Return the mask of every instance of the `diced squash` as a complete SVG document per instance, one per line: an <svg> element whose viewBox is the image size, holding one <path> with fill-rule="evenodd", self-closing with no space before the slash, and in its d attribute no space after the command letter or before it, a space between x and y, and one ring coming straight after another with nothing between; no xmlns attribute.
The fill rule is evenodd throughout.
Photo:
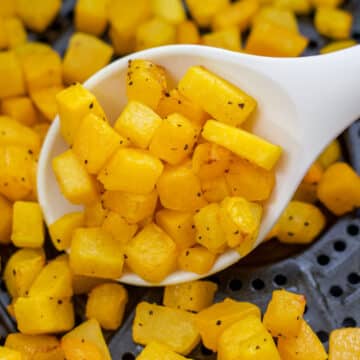
<svg viewBox="0 0 360 360"><path fill-rule="evenodd" d="M99 173L98 178L104 186L106 190L130 192L138 194L147 194L154 190L155 185L159 178L163 170L163 165L160 160L148 152L143 150L119 148Z"/></svg>
<svg viewBox="0 0 360 360"><path fill-rule="evenodd" d="M197 137L197 133L196 129L188 119L181 115L176 113L170 115L164 119L155 131L149 147L150 152L156 156L172 165L175 165L180 163L191 153Z"/></svg>
<svg viewBox="0 0 360 360"><path fill-rule="evenodd" d="M178 24L182 22L186 19L186 14L181 0L152 0L152 8L154 15L161 18L167 22L171 24Z"/></svg>
<svg viewBox="0 0 360 360"><path fill-rule="evenodd" d="M112 47L106 43L92 35L78 32L70 37L69 45L65 54L63 62L63 76L65 84L70 84L74 82L83 82L102 68L109 63L113 53Z"/></svg>
<svg viewBox="0 0 360 360"><path fill-rule="evenodd" d="M58 333L68 331L74 327L74 309L70 298L56 299L58 298L36 297L19 297L14 304L14 309L18 327L21 332L28 335L32 335Z"/></svg>
<svg viewBox="0 0 360 360"><path fill-rule="evenodd" d="M0 4L0 17L4 17L4 18L16 15L16 3L12 0L2 0Z"/></svg>
<svg viewBox="0 0 360 360"><path fill-rule="evenodd" d="M84 227L100 227L103 223L107 214L108 214L108 209L106 209L102 201L100 200L99 200L90 205L84 207Z"/></svg>
<svg viewBox="0 0 360 360"><path fill-rule="evenodd" d="M131 143L140 148L145 149L149 146L151 140L156 130L161 124L162 120L151 108L137 101L130 101L126 106L115 123L114 128L119 134L128 139Z"/></svg>
<svg viewBox="0 0 360 360"><path fill-rule="evenodd" d="M89 293L94 287L100 284L104 283L105 279L100 278L77 275L72 274L72 281L73 291L75 295L85 294Z"/></svg>
<svg viewBox="0 0 360 360"><path fill-rule="evenodd" d="M137 357L136 359L139 360L160 360L164 359L169 360L186 360L186 358L180 355L173 351L167 346L157 342L150 342Z"/></svg>
<svg viewBox="0 0 360 360"><path fill-rule="evenodd" d="M145 226L135 237L128 242L125 248L126 259L126 263L133 272L137 274L145 280L154 283L160 282L176 268L176 261L177 251L175 242L160 228L152 222L151 224Z"/></svg>
<svg viewBox="0 0 360 360"><path fill-rule="evenodd" d="M42 247L45 239L44 230L43 218L41 209L39 203L32 202L16 201L13 206L13 220L12 229L11 240L15 246L20 247L24 247L37 248Z"/></svg>
<svg viewBox="0 0 360 360"><path fill-rule="evenodd" d="M197 246L182 250L179 254L178 259L178 265L181 270L192 272L200 275L204 275L210 271L214 264L217 256L210 252L207 248L201 246Z"/></svg>
<svg viewBox="0 0 360 360"><path fill-rule="evenodd" d="M332 331L330 335L329 354L329 360L355 360L359 357L360 353L360 328L345 328L343 329L339 329Z"/></svg>
<svg viewBox="0 0 360 360"><path fill-rule="evenodd" d="M153 214L155 210L157 202L158 196L157 192L158 191L154 190L146 195L122 192L106 191L103 197L103 203L106 209L109 209L117 213L125 219L128 223L133 224L137 223L147 218Z"/></svg>
<svg viewBox="0 0 360 360"><path fill-rule="evenodd" d="M49 231L52 242L55 248L60 251L68 249L70 246L73 233L75 229L84 226L84 214L81 212L73 212L64 215L58 219L53 223L49 227Z"/></svg>
<svg viewBox="0 0 360 360"><path fill-rule="evenodd" d="M12 222L13 212L12 204L5 198L1 195L0 196L0 211L1 215L0 220L0 244L9 244L11 241Z"/></svg>
<svg viewBox="0 0 360 360"><path fill-rule="evenodd" d="M7 97L13 96L17 96L25 94L25 82L20 62L15 55L13 51L4 51L0 53L0 84L6 84L6 86L1 86L0 93L0 99Z"/></svg>
<svg viewBox="0 0 360 360"><path fill-rule="evenodd" d="M135 342L145 345L155 341L164 344L174 351L181 354L186 355L192 351L195 346L199 343L200 338L199 333L194 324L194 314L182 310L169 308L145 302L141 302L137 305L133 328L133 338ZM174 334L177 336L168 336L168 334Z"/></svg>
<svg viewBox="0 0 360 360"><path fill-rule="evenodd" d="M338 216L350 211L360 206L360 177L347 163L337 162L327 168L319 184L317 191L318 198L328 209Z"/></svg>
<svg viewBox="0 0 360 360"><path fill-rule="evenodd" d="M317 161L322 165L323 169L326 169L331 165L340 159L341 155L341 147L339 141L335 139L325 148L318 158Z"/></svg>
<svg viewBox="0 0 360 360"><path fill-rule="evenodd" d="M105 30L107 23L108 19L107 12L107 0L80 0L76 2L75 11L75 27L77 31L88 33L92 34L96 36L100 36Z"/></svg>
<svg viewBox="0 0 360 360"><path fill-rule="evenodd" d="M39 274L45 263L45 255L43 249L20 249L12 255L6 264L3 277L8 291L12 298L16 298L19 296L26 296L30 287L37 276Z"/></svg>
<svg viewBox="0 0 360 360"><path fill-rule="evenodd" d="M325 54L341 50L357 45L357 44L356 40L350 39L348 40L342 40L334 41L326 45L320 49L320 54Z"/></svg>
<svg viewBox="0 0 360 360"><path fill-rule="evenodd" d="M105 114L103 110L93 94L82 86L81 84L75 84L65 89L56 95L56 99L60 118L60 128L61 134L66 142L71 145L83 118L88 114L92 113L106 120Z"/></svg>
<svg viewBox="0 0 360 360"><path fill-rule="evenodd" d="M164 306L180 309L193 312L198 312L208 307L213 303L215 293L219 287L216 284L210 281L193 281L189 282L165 287L163 301Z"/></svg>
<svg viewBox="0 0 360 360"><path fill-rule="evenodd" d="M345 10L327 7L321 7L317 9L315 16L315 26L317 30L320 34L336 40L349 39L352 26L353 18L351 14Z"/></svg>
<svg viewBox="0 0 360 360"><path fill-rule="evenodd" d="M319 183L324 172L322 165L319 162L315 161L310 167L304 177L303 180L304 183L317 184Z"/></svg>
<svg viewBox="0 0 360 360"><path fill-rule="evenodd" d="M156 224L169 235L176 244L177 248L180 250L190 247L196 243L195 236L196 232L192 212L183 212L165 209L161 209L156 214Z"/></svg>
<svg viewBox="0 0 360 360"><path fill-rule="evenodd" d="M32 128L38 135L40 140L41 145L42 144L46 136L50 126L48 123L37 123L39 124L35 124Z"/></svg>
<svg viewBox="0 0 360 360"><path fill-rule="evenodd" d="M244 122L256 108L256 100L240 89L201 66L192 66L187 71L183 78L179 82L178 87L180 92L196 104L202 107L208 113L216 119L221 122L237 126Z"/></svg>
<svg viewBox="0 0 360 360"><path fill-rule="evenodd" d="M98 321L94 319L91 319L85 322L84 322L65 335L63 337L61 342L63 347L63 343L69 340L77 340L85 344L93 345L99 351L101 355L100 359L98 358L93 359L89 358L89 360L111 360L111 357L100 327Z"/></svg>
<svg viewBox="0 0 360 360"><path fill-rule="evenodd" d="M272 298L268 305L267 309L264 315L263 322L265 326L272 335L274 337L296 337L300 331L302 318L305 309L306 301L304 296L283 290L275 290L272 294Z"/></svg>
<svg viewBox="0 0 360 360"><path fill-rule="evenodd" d="M195 19L196 23L202 27L210 26L213 17L228 6L230 2L229 0L210 0L212 1L204 0L187 0L186 2L189 8L191 15Z"/></svg>
<svg viewBox="0 0 360 360"><path fill-rule="evenodd" d="M67 360L79 360L83 359L90 360L102 360L103 358L101 352L96 345L91 342L87 342L77 339L66 338L62 340L61 345L64 353Z"/></svg>
<svg viewBox="0 0 360 360"><path fill-rule="evenodd" d="M193 21L189 20L185 20L177 25L176 32L176 43L181 44L198 44L200 41L200 36L199 31L196 25Z"/></svg>
<svg viewBox="0 0 360 360"><path fill-rule="evenodd" d="M120 327L123 319L125 308L128 298L127 291L122 285L114 283L108 283L96 286L89 294L86 306L86 317L89 319L95 319L98 321L102 328L109 330L115 330Z"/></svg>
<svg viewBox="0 0 360 360"><path fill-rule="evenodd" d="M221 302L214 304L198 313L195 317L195 323L200 333L203 344L210 350L217 351L220 334L231 325L251 315L260 319L260 309L255 305L250 303L234 301L228 298Z"/></svg>
<svg viewBox="0 0 360 360"><path fill-rule="evenodd" d="M301 182L298 187L294 195L292 200L309 203L314 204L317 200L317 185L319 184L313 184L309 183Z"/></svg>
<svg viewBox="0 0 360 360"><path fill-rule="evenodd" d="M312 1L314 0L274 0L273 3L274 6L288 10L300 15L308 15L312 8Z"/></svg>
<svg viewBox="0 0 360 360"><path fill-rule="evenodd" d="M241 37L239 29L235 26L229 27L203 35L201 40L203 45L227 49L233 51L241 51Z"/></svg>
<svg viewBox="0 0 360 360"><path fill-rule="evenodd" d="M124 259L123 251L117 241L113 239L111 235L101 228L78 228L73 235L70 251L70 265L74 274L113 279L119 278L122 274Z"/></svg>
<svg viewBox="0 0 360 360"><path fill-rule="evenodd" d="M0 17L0 49L2 50L8 48L8 35L5 28L5 18L1 17L1 14ZM1 8L0 10L1 12Z"/></svg>
<svg viewBox="0 0 360 360"><path fill-rule="evenodd" d="M38 116L35 108L30 98L26 97L13 97L11 98L7 98L2 101L1 106L2 113L17 121L22 124L27 126L31 126L35 124L38 120Z"/></svg>
<svg viewBox="0 0 360 360"><path fill-rule="evenodd" d="M71 149L53 158L52 163L53 170L62 193L66 199L75 204L90 204L95 202L98 196L98 194L95 179L90 176L86 171L85 167L76 156Z"/></svg>
<svg viewBox="0 0 360 360"><path fill-rule="evenodd" d="M292 360L324 360L328 359L327 354L324 347L319 339L310 327L305 320L301 320L301 325L299 333L296 337L287 337L289 338L281 337L278 338L278 349L281 359Z"/></svg>
<svg viewBox="0 0 360 360"><path fill-rule="evenodd" d="M206 180L202 180L201 182L201 186L204 197L206 201L211 202L221 202L225 197L230 196L230 192L229 187L225 178L225 176L219 176L219 177L212 179Z"/></svg>
<svg viewBox="0 0 360 360"><path fill-rule="evenodd" d="M12 49L26 42L27 38L27 34L23 24L21 20L17 17L13 16L4 19L4 27L7 39L7 44L8 48Z"/></svg>
<svg viewBox="0 0 360 360"><path fill-rule="evenodd" d="M134 100L142 103L148 106L154 110L157 108L160 100L166 91L167 85L164 69L147 60L133 60L129 62L127 77L127 96L129 101Z"/></svg>
<svg viewBox="0 0 360 360"><path fill-rule="evenodd" d="M208 120L205 125L203 130L202 135L208 141L213 142L224 147L233 152L242 158L247 160L256 165L267 170L271 170L279 159L282 151L281 147L273 144L255 135L240 129L212 120Z"/></svg>
<svg viewBox="0 0 360 360"><path fill-rule="evenodd" d="M341 5L344 1L345 0L311 0L311 3L316 7L323 7L321 6L330 7L335 7L335 8Z"/></svg>
<svg viewBox="0 0 360 360"><path fill-rule="evenodd" d="M21 352L2 346L0 346L0 358L4 360L22 360L23 358Z"/></svg>
<svg viewBox="0 0 360 360"><path fill-rule="evenodd" d="M202 194L200 182L198 178L188 166L184 165L172 167L166 167L157 184L157 188L160 200L163 206L168 209L182 211L193 211L200 208L206 204Z"/></svg>

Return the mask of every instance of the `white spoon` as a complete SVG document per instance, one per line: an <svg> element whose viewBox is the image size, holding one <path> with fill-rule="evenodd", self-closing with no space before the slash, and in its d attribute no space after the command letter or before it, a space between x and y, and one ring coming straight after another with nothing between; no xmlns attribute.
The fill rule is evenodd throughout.
<svg viewBox="0 0 360 360"><path fill-rule="evenodd" d="M142 51L120 59L111 64L90 78L85 84L97 97L112 122L114 122L127 102L125 89L128 60L138 58L151 60L165 67L174 79L179 80L188 68L193 65L202 65L243 89L257 99L259 104L253 130L257 134L281 146L285 150L277 170L277 184L274 192L266 207L259 235L254 247L258 246L272 227L286 206L308 168L325 146L351 124L360 114L360 46L327 55L297 58L272 58L255 56L202 46L174 45ZM50 128L41 152L38 170L38 194L47 224L50 224L66 213L80 209L67 202L60 192L51 165L52 158L66 150L67 146L60 136L59 127L59 118L57 117ZM235 263L241 258L236 251L228 251L219 257L208 275L215 273ZM203 277L189 272L177 271L166 278L159 286L194 280ZM128 284L147 286L151 285L133 273L126 273L119 280Z"/></svg>

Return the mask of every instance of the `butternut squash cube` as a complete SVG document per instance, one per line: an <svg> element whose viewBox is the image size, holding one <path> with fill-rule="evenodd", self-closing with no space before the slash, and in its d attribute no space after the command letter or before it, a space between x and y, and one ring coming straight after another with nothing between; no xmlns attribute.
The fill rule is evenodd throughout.
<svg viewBox="0 0 360 360"><path fill-rule="evenodd" d="M189 248L185 249L180 252L178 258L178 265L181 270L192 272L200 275L204 275L210 271L214 264L217 256L210 252L207 248L200 246L196 246Z"/></svg>
<svg viewBox="0 0 360 360"><path fill-rule="evenodd" d="M201 182L201 186L202 190L205 200L211 203L212 202L220 202L225 198L229 196L230 196L230 192L229 187L225 178L225 176L219 176L219 177L207 180L202 180Z"/></svg>
<svg viewBox="0 0 360 360"><path fill-rule="evenodd" d="M180 250L190 247L196 243L195 236L195 231L196 233L192 212L183 212L165 209L157 211L155 218L156 218L156 224L169 235L176 244L177 248Z"/></svg>
<svg viewBox="0 0 360 360"><path fill-rule="evenodd" d="M221 122L236 126L245 121L256 108L256 102L254 98L232 84L201 66L193 66L188 69L186 73L179 83L178 88L181 93L196 104L200 106L214 118Z"/></svg>
<svg viewBox="0 0 360 360"><path fill-rule="evenodd" d="M1 17L1 14L0 16L0 49L7 49L8 47L8 36L7 32L5 28L5 18ZM1 8L0 10L1 12Z"/></svg>
<svg viewBox="0 0 360 360"><path fill-rule="evenodd" d="M350 211L355 208L360 206L360 178L354 170L346 163L338 162L330 166L325 172L319 184L317 191L318 198L328 209L338 216Z"/></svg>
<svg viewBox="0 0 360 360"><path fill-rule="evenodd" d="M137 235L128 242L125 248L126 259L126 263L132 271L133 271L145 280L154 283L160 282L176 268L176 261L177 251L175 242L160 228L152 222L143 228Z"/></svg>
<svg viewBox="0 0 360 360"><path fill-rule="evenodd" d="M155 131L149 147L150 152L159 158L173 165L181 163L192 151L195 142L197 138L197 134L196 129L188 119L181 115L175 113L166 117Z"/></svg>
<svg viewBox="0 0 360 360"><path fill-rule="evenodd" d="M200 41L200 36L199 31L196 25L193 21L189 20L185 20L177 25L176 32L176 43L181 44L198 44Z"/></svg>
<svg viewBox="0 0 360 360"><path fill-rule="evenodd" d="M154 15L161 18L171 24L178 24L182 22L186 19L186 14L181 0L154 0L152 3L152 8Z"/></svg>
<svg viewBox="0 0 360 360"><path fill-rule="evenodd" d="M100 172L98 176L99 181L103 184L106 190L121 191L139 194L147 194L153 191L156 183L158 180L163 170L163 165L160 160L148 152L143 150L119 148Z"/></svg>
<svg viewBox="0 0 360 360"><path fill-rule="evenodd" d="M157 342L150 342L137 357L136 359L139 360L158 360L162 359L173 360L186 360L186 358L178 354L173 351L167 346Z"/></svg>
<svg viewBox="0 0 360 360"><path fill-rule="evenodd" d="M13 49L27 41L27 34L24 26L22 22L19 18L15 16L10 16L12 17L7 17L3 19L4 25L4 29L6 34L7 40L7 44L8 48Z"/></svg>
<svg viewBox="0 0 360 360"><path fill-rule="evenodd" d="M163 305L170 307L184 310L192 312L198 312L208 307L213 303L215 293L219 287L216 284L210 281L193 281L186 283L174 285L165 287L163 299Z"/></svg>
<svg viewBox="0 0 360 360"><path fill-rule="evenodd" d="M131 143L140 148L145 149L149 146L151 140L156 130L161 124L162 120L151 108L137 101L130 101L126 106L115 123L114 128L119 134L128 139Z"/></svg>
<svg viewBox="0 0 360 360"><path fill-rule="evenodd" d="M200 27L205 27L210 25L212 20L214 16L224 9L227 8L230 2L229 0L214 0L210 1L206 0L187 0L186 2L189 8L190 12L192 16Z"/></svg>
<svg viewBox="0 0 360 360"><path fill-rule="evenodd" d="M68 331L74 327L74 309L70 298L64 298L60 299L56 298L40 297L19 297L14 304L14 309L18 327L23 334L32 335L58 333Z"/></svg>
<svg viewBox="0 0 360 360"><path fill-rule="evenodd" d="M328 7L335 7L335 8L341 5L344 1L342 0L311 0L312 4L316 7L323 7L321 6Z"/></svg>
<svg viewBox="0 0 360 360"><path fill-rule="evenodd" d="M134 224L139 222L151 216L154 212L156 207L158 196L157 192L158 191L154 190L147 194L137 194L122 192L106 191L103 197L103 201L105 208L115 212L121 216L130 224Z"/></svg>
<svg viewBox="0 0 360 360"><path fill-rule="evenodd" d="M103 359L102 355L100 351L96 345L90 342L86 342L78 339L65 339L61 341L61 345L66 357L66 359L71 360L85 359L92 360L99 360Z"/></svg>
<svg viewBox="0 0 360 360"><path fill-rule="evenodd" d="M38 203L32 202L28 202L18 201L13 204L13 219L11 239L14 245L18 247L23 247L38 248L43 246L44 241L45 237L44 232L44 227L42 213L41 209Z"/></svg>
<svg viewBox="0 0 360 360"><path fill-rule="evenodd" d="M324 170L321 164L317 161L315 161L310 167L304 177L303 180L304 183L317 184L319 183L324 172Z"/></svg>
<svg viewBox="0 0 360 360"><path fill-rule="evenodd" d="M300 331L302 318L305 310L306 301L304 296L289 292L285 290L275 290L272 294L272 298L268 305L267 309L264 315L263 322L268 331L272 334L273 337L296 337Z"/></svg>
<svg viewBox="0 0 360 360"><path fill-rule="evenodd" d="M292 200L314 204L317 200L317 185L319 184L311 184L303 182L301 182L298 187L294 195Z"/></svg>
<svg viewBox="0 0 360 360"><path fill-rule="evenodd" d="M0 244L9 244L11 241L12 222L13 212L12 204L4 197L0 195L0 211L1 215L0 220Z"/></svg>
<svg viewBox="0 0 360 360"><path fill-rule="evenodd" d="M221 302L214 304L195 315L195 323L200 333L203 344L209 349L217 352L219 339L224 330L228 328L233 324L250 316L254 316L260 320L260 310L256 305L249 303L235 301L227 298Z"/></svg>
<svg viewBox="0 0 360 360"><path fill-rule="evenodd" d="M94 36L84 33L78 32L73 34L70 40L69 45L65 54L63 62L63 76L65 84L70 84L74 82L83 82L102 68L109 63L113 54L113 50L111 46Z"/></svg>
<svg viewBox="0 0 360 360"><path fill-rule="evenodd" d="M320 54L325 54L341 50L357 45L357 44L356 40L350 39L348 40L342 40L334 41L332 42L320 49Z"/></svg>
<svg viewBox="0 0 360 360"><path fill-rule="evenodd" d="M310 359L315 360L324 360L328 359L327 354L325 350L323 345L317 336L306 322L305 320L301 320L301 325L299 333L296 337L279 337L278 342L278 349L281 359L292 360L306 360Z"/></svg>
<svg viewBox="0 0 360 360"><path fill-rule="evenodd" d="M179 166L169 167L165 169L158 181L157 188L162 205L168 209L182 211L193 211L200 208L206 204L201 189L200 181L190 168L185 165L181 165Z"/></svg>
<svg viewBox="0 0 360 360"><path fill-rule="evenodd" d="M227 49L233 51L241 51L241 37L239 29L235 26L230 27L220 30L211 32L202 36L202 45L210 46Z"/></svg>
<svg viewBox="0 0 360 360"><path fill-rule="evenodd" d="M80 227L84 227L84 214L81 212L73 212L64 215L58 219L53 223L49 227L49 231L52 242L55 248L60 251L68 249L70 246L72 237L74 230Z"/></svg>
<svg viewBox="0 0 360 360"><path fill-rule="evenodd" d="M31 126L35 124L38 120L38 115L34 106L30 98L23 96L25 97L13 97L4 99L1 104L1 109L3 114L6 115L22 124L27 126Z"/></svg>
<svg viewBox="0 0 360 360"><path fill-rule="evenodd" d="M95 319L98 321L102 328L109 330L115 330L119 328L122 322L126 304L128 300L127 290L122 285L114 283L108 283L96 286L90 293L86 305L86 317L89 319Z"/></svg>
<svg viewBox="0 0 360 360"><path fill-rule="evenodd" d="M135 318L133 324L133 338L135 342L145 345L155 341L163 344L167 346L172 350L183 355L190 353L200 341L199 333L194 324L194 315L183 310L175 309L145 302L140 302L136 308ZM174 334L170 337L168 334Z"/></svg>
<svg viewBox="0 0 360 360"><path fill-rule="evenodd" d="M32 128L38 135L40 139L40 143L43 144L43 142L46 136L50 126L48 123L37 123L39 124L35 124Z"/></svg>
<svg viewBox="0 0 360 360"><path fill-rule="evenodd" d="M97 201L92 204L85 206L84 211L84 227L100 227L103 223L109 211L105 207L102 200L101 202L100 198L99 201Z"/></svg>
<svg viewBox="0 0 360 360"><path fill-rule="evenodd" d="M12 0L3 0L0 5L0 16L3 17L8 17L16 15L16 3Z"/></svg>
<svg viewBox="0 0 360 360"><path fill-rule="evenodd" d="M0 357L5 360L22 360L23 358L21 352L2 346L0 346Z"/></svg>
<svg viewBox="0 0 360 360"><path fill-rule="evenodd" d="M108 123L98 116L91 113L84 117L74 138L73 147L73 152L84 166L89 174L97 174L120 145L122 139Z"/></svg>
<svg viewBox="0 0 360 360"><path fill-rule="evenodd" d="M107 23L108 19L107 12L107 0L80 0L76 2L75 11L75 26L76 30L82 32L89 33L96 36L100 36L105 30Z"/></svg>
<svg viewBox="0 0 360 360"><path fill-rule="evenodd" d="M355 360L359 357L360 353L360 346L359 348L360 340L360 328L345 328L343 329L339 329L332 331L330 335L329 354L329 360Z"/></svg>
<svg viewBox="0 0 360 360"><path fill-rule="evenodd" d="M60 128L61 134L66 142L71 145L83 118L90 113L92 113L106 120L105 114L103 110L93 94L88 90L84 88L81 84L75 84L65 89L56 95L56 99L57 103L60 120Z"/></svg>
<svg viewBox="0 0 360 360"><path fill-rule="evenodd" d="M72 150L68 150L52 159L52 165L58 184L65 198L75 204L90 204L95 202L98 196L98 194L95 179L88 174L84 166L76 156Z"/></svg>
<svg viewBox="0 0 360 360"><path fill-rule="evenodd" d="M70 266L74 274L81 275L103 278L115 279L120 277L122 273L124 260L124 255L121 247L116 240L113 239L111 235L101 228L78 228L74 233L71 244L70 253Z"/></svg>
<svg viewBox="0 0 360 360"><path fill-rule="evenodd" d="M85 276L72 274L72 282L73 290L74 294L78 295L81 294L87 294L96 286L100 284L104 283L105 279Z"/></svg>
<svg viewBox="0 0 360 360"><path fill-rule="evenodd" d="M273 0L273 5L279 8L289 10L293 12L298 15L305 15L309 14L312 8L312 4L313 0Z"/></svg>

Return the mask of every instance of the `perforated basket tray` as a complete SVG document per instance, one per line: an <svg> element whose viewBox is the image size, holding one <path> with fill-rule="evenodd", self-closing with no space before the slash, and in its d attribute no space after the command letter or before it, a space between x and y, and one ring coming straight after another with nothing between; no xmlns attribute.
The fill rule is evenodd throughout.
<svg viewBox="0 0 360 360"><path fill-rule="evenodd" d="M327 346L329 332L334 328L360 325L360 211L337 220L329 214L329 226L316 242L310 246L286 245L271 241L261 246L250 255L236 265L210 278L219 284L219 290L216 296L216 302L228 296L239 300L252 302L258 305L264 310L273 290L283 288L305 294L307 299L306 319L317 333L323 343ZM132 342L131 329L135 306L140 301L161 302L162 289L128 287L129 297L124 324L119 331L105 333L113 358L121 360L132 360L141 351L141 347ZM62 55L65 50L70 36L74 31L72 23L74 0L65 0L59 16L45 34L38 35L29 33L30 39L49 43ZM358 120L340 138L343 148L344 157L360 174L360 120ZM320 36L313 27L313 15L299 18L301 32L311 40L304 56L317 54L319 49L329 41ZM0 336L3 342L8 333L16 331L16 325L6 311L9 300L4 284L0 285ZM345 7L354 14L353 38L360 41L360 0L346 1ZM86 298L81 295L74 298L78 323L84 319L84 309ZM190 356L195 359L215 359L215 355L200 345ZM2 266L14 249L10 247L1 247ZM46 249L49 259L56 254L48 239Z"/></svg>

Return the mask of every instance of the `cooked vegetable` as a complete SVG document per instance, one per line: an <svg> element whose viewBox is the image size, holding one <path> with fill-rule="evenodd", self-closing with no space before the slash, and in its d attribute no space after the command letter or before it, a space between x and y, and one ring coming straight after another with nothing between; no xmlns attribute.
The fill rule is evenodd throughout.
<svg viewBox="0 0 360 360"><path fill-rule="evenodd" d="M234 51L241 51L241 34L237 26L231 27L209 33L202 36L201 41L203 45L222 48Z"/></svg>
<svg viewBox="0 0 360 360"><path fill-rule="evenodd" d="M189 248L185 249L180 252L178 258L178 265L181 270L193 272L200 275L203 275L210 271L214 264L217 256L210 252L207 248L200 246L196 246Z"/></svg>
<svg viewBox="0 0 360 360"><path fill-rule="evenodd" d="M312 1L314 0L274 0L273 4L277 7L286 9L292 11L296 14L303 15L309 14L312 8Z"/></svg>
<svg viewBox="0 0 360 360"><path fill-rule="evenodd" d="M0 347L0 357L5 360L22 360L22 354L18 351L14 350L1 346Z"/></svg>
<svg viewBox="0 0 360 360"><path fill-rule="evenodd" d="M17 96L25 94L25 82L20 62L15 55L14 51L2 51L0 54L0 84L6 84L6 86L1 86L0 91L0 99L11 96Z"/></svg>
<svg viewBox="0 0 360 360"><path fill-rule="evenodd" d="M341 153L341 147L339 141L335 139L326 147L320 155L317 160L322 166L325 170L326 169L335 162L339 160L342 154Z"/></svg>
<svg viewBox="0 0 360 360"><path fill-rule="evenodd" d="M107 0L77 0L75 8L75 27L77 31L88 33L92 34L96 36L100 36L105 30L108 21L107 10Z"/></svg>
<svg viewBox="0 0 360 360"><path fill-rule="evenodd" d="M35 124L38 120L38 115L36 110L30 98L25 96L21 96L17 97L12 97L4 99L1 103L1 110L4 115L6 115L22 124L27 126L31 126Z"/></svg>
<svg viewBox="0 0 360 360"><path fill-rule="evenodd" d="M171 360L185 360L186 358L178 354L173 351L167 346L157 342L150 342L139 355L136 359L139 360L158 360L162 359Z"/></svg>
<svg viewBox="0 0 360 360"><path fill-rule="evenodd" d="M359 357L360 351L359 341L360 339L360 328L346 328L342 329L333 330L330 335L329 352L329 360L355 360Z"/></svg>
<svg viewBox="0 0 360 360"><path fill-rule="evenodd" d="M85 205L83 214L84 216L84 227L100 227L103 223L109 211L109 210L105 208L102 200L98 199L93 203L89 205ZM82 226L77 226L80 227Z"/></svg>
<svg viewBox="0 0 360 360"><path fill-rule="evenodd" d="M351 47L357 45L357 43L355 40L351 39L349 40L340 40L332 42L327 45L326 45L320 50L320 54L325 54L337 51Z"/></svg>
<svg viewBox="0 0 360 360"><path fill-rule="evenodd" d="M227 8L230 3L230 0L215 0L211 1L205 0L185 0L189 8L190 12L192 16L198 24L202 27L209 26L211 23L214 16L224 9Z"/></svg>
<svg viewBox="0 0 360 360"><path fill-rule="evenodd" d="M337 7L342 4L343 0L311 0L313 5L316 7L320 7L324 6L329 7Z"/></svg>
<svg viewBox="0 0 360 360"><path fill-rule="evenodd" d="M225 176L221 176L216 178L207 180L203 180L201 183L201 187L205 200L209 202L221 202L225 197L230 196L230 190L227 182Z"/></svg>
<svg viewBox="0 0 360 360"><path fill-rule="evenodd" d="M193 21L189 20L186 20L177 25L176 32L176 43L183 44L198 44L200 41L200 36L199 31L196 25Z"/></svg>
<svg viewBox="0 0 360 360"><path fill-rule="evenodd" d="M313 184L318 184L324 172L322 165L317 161L315 161L310 167L304 177L303 180L304 183Z"/></svg>
<svg viewBox="0 0 360 360"><path fill-rule="evenodd" d="M12 220L13 214L13 210L12 205L7 199L0 195L0 211L1 215L0 220L0 243L3 244L9 244L11 241Z"/></svg>
<svg viewBox="0 0 360 360"><path fill-rule="evenodd" d="M186 14L181 0L154 0L152 3L152 8L154 15L162 18L166 21L172 24L178 24L182 22L186 19Z"/></svg>

